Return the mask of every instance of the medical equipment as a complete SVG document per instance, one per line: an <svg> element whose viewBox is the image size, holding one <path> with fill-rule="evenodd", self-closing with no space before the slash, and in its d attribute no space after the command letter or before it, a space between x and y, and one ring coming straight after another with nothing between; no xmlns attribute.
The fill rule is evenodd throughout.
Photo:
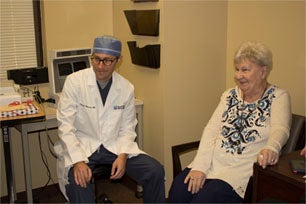
<svg viewBox="0 0 306 204"><path fill-rule="evenodd" d="M55 104L57 104L61 92L67 75L80 70L90 67L90 62L91 48L82 48L80 49L72 49L50 50L49 53L49 85L50 83L49 96L50 98L55 100Z"/></svg>

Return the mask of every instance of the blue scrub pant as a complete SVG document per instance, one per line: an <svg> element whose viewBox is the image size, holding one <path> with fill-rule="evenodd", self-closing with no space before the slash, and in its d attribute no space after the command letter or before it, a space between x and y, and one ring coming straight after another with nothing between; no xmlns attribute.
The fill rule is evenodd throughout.
<svg viewBox="0 0 306 204"><path fill-rule="evenodd" d="M127 159L126 164L126 174L143 186L143 199L144 203L165 203L165 195L164 174L164 170L162 165L157 161L153 158L145 154L140 154L140 155ZM84 188L76 184L74 180L73 170L72 167L69 171L68 178L69 184L66 185L66 192L70 203L95 203L95 197L93 189L94 187L90 181L87 186ZM89 157L89 161L88 166L93 170L94 166L98 164L112 164L117 157L118 156L110 152L101 145L100 149L95 152Z"/></svg>
<svg viewBox="0 0 306 204"><path fill-rule="evenodd" d="M217 179L206 179L203 187L198 193L194 194L188 191L188 183L184 185L184 180L187 175L191 169L187 168L178 175L176 177L173 182L169 192L169 196L168 201L170 203L240 203L244 200L237 194L229 184L221 180Z"/></svg>

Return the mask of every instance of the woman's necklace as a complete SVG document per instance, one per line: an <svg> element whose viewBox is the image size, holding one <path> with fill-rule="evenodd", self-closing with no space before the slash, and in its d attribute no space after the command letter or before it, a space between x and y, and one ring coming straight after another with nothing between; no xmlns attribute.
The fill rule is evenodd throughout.
<svg viewBox="0 0 306 204"><path fill-rule="evenodd" d="M266 118L264 109L265 103L262 101L267 99L268 95L264 95L268 89L270 85L267 83L262 93L261 92L261 97L256 100L252 103L245 104L244 97L242 97L242 101L239 102L237 106L237 120L235 120L234 127L235 127L234 131L236 132L236 137L239 137L240 139L243 143L247 143L251 141L254 141L257 136L259 135L258 131L255 127L260 127L264 126L264 125Z"/></svg>
<svg viewBox="0 0 306 204"><path fill-rule="evenodd" d="M240 120L241 125L240 127L240 131L242 131L244 125L242 124L245 124L247 119L252 115L253 115L254 111L258 108L260 101L264 96L265 93L269 85L267 83L262 93L261 94L260 98L257 99L257 103L254 102L256 101L255 99L253 103L249 103L247 106L245 103L245 97L243 94L242 99L242 104L240 108L238 108L238 116ZM246 111L247 110L249 111Z"/></svg>
<svg viewBox="0 0 306 204"><path fill-rule="evenodd" d="M256 101L257 100L258 100L262 99L269 85L267 82L264 87L264 89L260 96L260 98L255 98L257 99L251 101L254 101L252 103ZM242 92L242 100L244 105L246 103L244 102L248 100L245 100L245 96Z"/></svg>

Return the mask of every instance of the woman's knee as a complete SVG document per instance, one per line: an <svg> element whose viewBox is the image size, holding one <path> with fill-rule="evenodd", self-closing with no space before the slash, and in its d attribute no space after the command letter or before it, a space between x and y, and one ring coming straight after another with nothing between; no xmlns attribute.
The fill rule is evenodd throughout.
<svg viewBox="0 0 306 204"><path fill-rule="evenodd" d="M188 190L188 185L184 183L184 180L190 169L186 168L186 169L175 177L172 183L170 188L169 193L168 200L169 198L169 203L178 203L190 202L191 198L192 200L192 196L191 194Z"/></svg>
<svg viewBox="0 0 306 204"><path fill-rule="evenodd" d="M195 197L194 195L193 202L199 203L197 202L216 203L238 203L243 202L241 198L233 189L228 183L222 180L218 179L207 179L204 186L199 192Z"/></svg>

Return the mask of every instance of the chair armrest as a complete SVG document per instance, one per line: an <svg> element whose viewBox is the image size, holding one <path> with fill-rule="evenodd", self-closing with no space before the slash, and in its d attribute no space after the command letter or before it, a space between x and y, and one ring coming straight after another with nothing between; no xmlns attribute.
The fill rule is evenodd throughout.
<svg viewBox="0 0 306 204"><path fill-rule="evenodd" d="M201 141L193 141L195 142L191 142L178 145L172 146L172 150L173 168L173 178L175 178L175 176L179 174L182 170L180 158L179 156L184 153L187 153L196 149L198 149L199 143Z"/></svg>

